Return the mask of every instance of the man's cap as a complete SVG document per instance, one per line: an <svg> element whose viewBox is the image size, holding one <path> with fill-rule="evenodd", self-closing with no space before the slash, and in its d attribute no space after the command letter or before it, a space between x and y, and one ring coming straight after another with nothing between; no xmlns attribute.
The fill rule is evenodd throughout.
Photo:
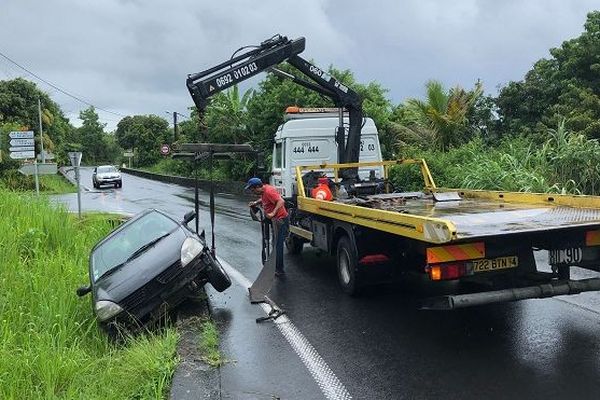
<svg viewBox="0 0 600 400"><path fill-rule="evenodd" d="M262 186L263 183L262 183L261 179L257 177L254 177L249 179L244 189L245 190L247 190L253 187L255 187Z"/></svg>

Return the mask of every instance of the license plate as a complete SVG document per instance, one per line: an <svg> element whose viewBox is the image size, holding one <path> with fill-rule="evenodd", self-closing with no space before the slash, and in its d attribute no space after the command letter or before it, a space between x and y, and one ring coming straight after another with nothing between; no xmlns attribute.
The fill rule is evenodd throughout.
<svg viewBox="0 0 600 400"><path fill-rule="evenodd" d="M518 256L508 256L506 257L502 257L491 259L472 260L472 264L473 272L483 272L514 268L518 267Z"/></svg>
<svg viewBox="0 0 600 400"><path fill-rule="evenodd" d="M583 248L568 248L566 249L555 249L549 250L549 262L551 265L562 264L566 264L570 265L578 263L582 261L583 255Z"/></svg>

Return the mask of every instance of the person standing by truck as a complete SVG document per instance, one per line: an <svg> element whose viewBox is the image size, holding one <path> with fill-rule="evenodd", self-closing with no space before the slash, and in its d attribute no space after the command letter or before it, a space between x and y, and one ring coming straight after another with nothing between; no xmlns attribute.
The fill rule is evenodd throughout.
<svg viewBox="0 0 600 400"><path fill-rule="evenodd" d="M253 193L262 197L254 202L249 203L249 207L256 207L261 203L266 217L271 220L275 234L275 247L276 261L275 276L284 276L283 251L284 241L288 234L289 228L289 219L284 200L273 185L263 184L260 178L255 177L248 180L245 190L249 190Z"/></svg>

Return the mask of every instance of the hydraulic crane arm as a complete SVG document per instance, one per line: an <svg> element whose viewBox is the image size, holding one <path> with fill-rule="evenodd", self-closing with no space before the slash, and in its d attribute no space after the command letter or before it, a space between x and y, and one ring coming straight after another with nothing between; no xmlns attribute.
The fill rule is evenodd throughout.
<svg viewBox="0 0 600 400"><path fill-rule="evenodd" d="M188 76L186 84L197 108L201 114L206 107L209 97L251 77L261 72L270 70L275 66L285 61L307 76L314 84L278 70L272 70L278 75L282 75L307 88L318 92L332 99L336 106L347 110L349 114L349 124L347 141L343 124L342 112L340 112L340 124L337 131L336 138L338 145L338 163L355 163L359 161L360 139L363 116L362 107L362 100L358 94L322 70L298 55L305 49L305 39L301 37L297 39L290 40L283 36L277 35L265 41L255 48L211 68ZM357 180L357 172L356 168L342 170L343 178Z"/></svg>

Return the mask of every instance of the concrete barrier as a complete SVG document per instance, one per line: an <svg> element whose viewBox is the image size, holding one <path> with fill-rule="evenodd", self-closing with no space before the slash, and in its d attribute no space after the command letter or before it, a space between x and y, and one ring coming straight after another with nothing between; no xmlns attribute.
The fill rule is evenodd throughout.
<svg viewBox="0 0 600 400"><path fill-rule="evenodd" d="M170 183L174 183L183 186L190 187L194 187L195 182L194 178L170 175L155 173L138 169L126 168L124 167L119 169L125 173L149 179ZM244 191L245 183L237 181L213 181L216 193L225 193L243 195ZM210 180L199 179L198 182L200 189L208 191L210 187Z"/></svg>

